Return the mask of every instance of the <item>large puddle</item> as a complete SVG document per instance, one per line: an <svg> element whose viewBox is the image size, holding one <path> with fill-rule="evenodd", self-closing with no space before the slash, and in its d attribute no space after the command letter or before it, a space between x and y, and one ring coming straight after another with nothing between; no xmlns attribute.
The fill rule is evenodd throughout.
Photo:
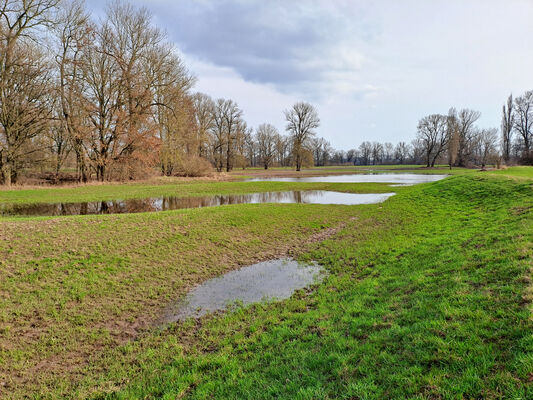
<svg viewBox="0 0 533 400"><path fill-rule="evenodd" d="M413 174L404 174L400 173L396 174L354 174L336 175L305 177L283 177L261 178L253 178L245 180L247 181L264 181L287 182L314 182L337 183L391 183L403 185L410 185L422 183L433 182L446 178L449 175L435 175Z"/></svg>
<svg viewBox="0 0 533 400"><path fill-rule="evenodd" d="M7 204L0 204L0 215L5 216L57 216L103 214L153 212L191 208L209 207L234 204L255 203L292 203L315 204L329 204L350 205L379 203L384 201L395 193L369 194L358 194L316 190L314 191L294 191L257 193L238 195L222 195L199 197L167 197L110 201L74 203L45 203L25 205Z"/></svg>
<svg viewBox="0 0 533 400"><path fill-rule="evenodd" d="M279 259L259 263L229 272L219 277L207 281L189 292L183 300L170 306L164 315L163 322L171 322L183 320L189 317L199 317L208 313L226 309L236 304L244 305L264 301L285 299L291 296L296 290L304 288L323 279L324 275L322 267L317 264L303 264L291 259Z"/></svg>

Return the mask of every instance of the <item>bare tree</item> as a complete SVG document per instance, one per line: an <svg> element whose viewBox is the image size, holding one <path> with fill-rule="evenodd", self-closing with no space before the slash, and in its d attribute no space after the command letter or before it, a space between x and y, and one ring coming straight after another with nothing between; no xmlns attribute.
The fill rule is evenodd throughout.
<svg viewBox="0 0 533 400"><path fill-rule="evenodd" d="M279 134L277 130L273 125L265 123L260 125L257 129L256 134L256 140L258 147L259 156L263 165L265 170L271 165L275 155L275 144L276 138Z"/></svg>
<svg viewBox="0 0 533 400"><path fill-rule="evenodd" d="M326 164L329 154L331 150L330 144L323 138L313 138L310 142L313 153L314 162L316 166L323 166Z"/></svg>
<svg viewBox="0 0 533 400"><path fill-rule="evenodd" d="M457 166L466 167L473 150L472 147L476 139L476 133L475 124L482 114L480 112L468 109L463 109L458 112L457 120L458 134L458 149L456 162Z"/></svg>
<svg viewBox="0 0 533 400"><path fill-rule="evenodd" d="M384 143L384 160L386 163L390 163L392 161L394 153L394 147L392 143L388 142Z"/></svg>
<svg viewBox="0 0 533 400"><path fill-rule="evenodd" d="M513 127L514 123L513 100L512 94L507 98L507 103L503 105L502 114L501 130L502 136L502 148L503 158L506 163L508 163L510 159L510 154L512 142Z"/></svg>
<svg viewBox="0 0 533 400"><path fill-rule="evenodd" d="M48 148L53 158L55 175L57 180L61 168L69 155L72 148L69 136L60 116L55 116L46 133L46 136L49 141ZM54 114L61 114L61 110L54 110Z"/></svg>
<svg viewBox="0 0 533 400"><path fill-rule="evenodd" d="M531 140L533 132L533 91L528 91L516 99L514 108L515 112L515 122L514 127L520 136L522 144L522 156L526 161L531 161Z"/></svg>
<svg viewBox="0 0 533 400"><path fill-rule="evenodd" d="M189 91L194 81L182 61L172 50L169 46L155 46L147 53L146 68L145 74L148 86L152 88L153 96L153 122L161 143L160 161L163 174L167 175L184 172L183 164L198 156L201 152L203 138L197 129L199 127L197 118L196 98L189 95ZM145 121L145 126L150 126L149 121ZM191 172L188 168L186 172Z"/></svg>
<svg viewBox="0 0 533 400"><path fill-rule="evenodd" d="M400 142L396 145L395 149L394 156L397 161L401 164L404 164L409 155L409 146L406 142Z"/></svg>
<svg viewBox="0 0 533 400"><path fill-rule="evenodd" d="M361 154L362 162L363 165L367 165L370 163L370 159L372 150L372 144L367 141L363 141L359 147L359 150Z"/></svg>
<svg viewBox="0 0 533 400"><path fill-rule="evenodd" d="M125 132L125 120L122 87L121 83L120 70L115 58L112 56L114 36L110 26L106 24L98 29L93 36L90 44L83 54L83 75L85 86L85 110L91 125L87 135L88 155L96 172L98 180L103 181L106 177L106 170L113 157L121 152L117 147L123 147L128 142L126 138L121 139Z"/></svg>
<svg viewBox="0 0 533 400"><path fill-rule="evenodd" d="M411 152L410 159L411 157L413 164L417 164L421 163L425 161L425 150L423 145L419 140L415 139L411 141L410 149L411 147Z"/></svg>
<svg viewBox="0 0 533 400"><path fill-rule="evenodd" d="M456 162L459 148L459 129L458 118L456 109L452 107L449 111L447 117L447 134L448 138L447 155L448 163L450 171Z"/></svg>
<svg viewBox="0 0 533 400"><path fill-rule="evenodd" d="M233 168L233 164L235 153L235 145L234 141L236 140L238 133L243 131L242 122L242 111L233 100L226 100L223 111L223 117L225 133L226 155L226 172L230 172Z"/></svg>
<svg viewBox="0 0 533 400"><path fill-rule="evenodd" d="M286 166L287 164L287 156L289 145L289 138L283 135L279 134L276 138L275 141L276 155L279 166Z"/></svg>
<svg viewBox="0 0 533 400"><path fill-rule="evenodd" d="M2 173L1 181L8 186L17 181L19 170L23 165L25 158L39 150L35 145L35 139L48 132L49 125L53 118L53 111L54 107L51 93L53 86L51 69L44 56L31 42L25 43L20 42L13 50L10 56L13 64L8 75L2 82L0 90L1 94L0 107L0 169Z"/></svg>
<svg viewBox="0 0 533 400"><path fill-rule="evenodd" d="M50 69L43 53L36 48L35 43L36 33L41 27L53 25L52 14L60 0L5 0L0 3L0 164L0 180L7 185L16 182L18 171L25 155L32 153L31 144L32 139L41 134L50 118L52 107L49 103L49 92L51 80Z"/></svg>
<svg viewBox="0 0 533 400"><path fill-rule="evenodd" d="M76 155L76 161L78 180L87 183L88 175L84 143L85 134L87 130L84 100L83 94L84 90L81 61L82 56L90 38L89 32L92 28L89 21L89 17L84 8L83 2L77 0L66 4L59 14L58 22L54 30L58 39L58 51L55 59L59 70L58 83L61 108L61 129L65 131L68 140Z"/></svg>
<svg viewBox="0 0 533 400"><path fill-rule="evenodd" d="M478 142L476 147L477 151L476 150L478 161L482 169L486 169L485 168L488 162L493 161L497 158L497 149L496 147L498 132L496 128L490 129L481 129L478 135Z"/></svg>
<svg viewBox="0 0 533 400"><path fill-rule="evenodd" d="M421 119L418 124L417 131L417 140L423 145L425 153L426 165L428 167L434 167L436 161L441 154L443 154L448 143L447 124L447 116L439 114L432 114Z"/></svg>
<svg viewBox="0 0 533 400"><path fill-rule="evenodd" d="M382 144L378 142L372 142L371 146L372 164L374 165L381 164L383 160L384 154L384 149L383 144Z"/></svg>
<svg viewBox="0 0 533 400"><path fill-rule="evenodd" d="M246 122L242 119L240 119L237 124L236 133L234 137L234 142L232 154L233 154L232 159L233 166L241 167L243 170L249 165L247 156L246 158L247 151L247 147L251 138L253 137L253 128L249 127Z"/></svg>
<svg viewBox="0 0 533 400"><path fill-rule="evenodd" d="M320 126L320 120L317 111L310 103L302 102L298 102L290 109L284 112L287 123L286 129L289 133L292 141L294 159L297 171L300 171L303 161L304 153L310 139L315 136L315 129Z"/></svg>
<svg viewBox="0 0 533 400"><path fill-rule="evenodd" d="M217 99L214 104L213 109L213 122L211 132L211 147L213 162L218 172L222 171L224 164L223 152L225 141L225 122L224 115L227 105L225 99Z"/></svg>
<svg viewBox="0 0 533 400"><path fill-rule="evenodd" d="M199 145L199 156L205 156L207 152L205 146L208 140L208 135L214 124L214 102L208 95L201 93L197 93L193 95L194 116L196 124L196 129Z"/></svg>
<svg viewBox="0 0 533 400"><path fill-rule="evenodd" d="M212 137L212 144L213 160L216 167L219 172L225 167L227 172L232 171L235 153L235 141L239 132L242 131L242 111L233 100L217 99L215 103L213 117L213 126L211 131Z"/></svg>
<svg viewBox="0 0 533 400"><path fill-rule="evenodd" d="M256 135L250 134L246 134L244 139L245 143L245 150L243 155L248 159L249 165L253 167L257 166L259 154L258 143L257 145ZM276 135L273 140L274 145L273 146L274 150L272 160L273 162L276 154L275 147L275 143L277 136Z"/></svg>

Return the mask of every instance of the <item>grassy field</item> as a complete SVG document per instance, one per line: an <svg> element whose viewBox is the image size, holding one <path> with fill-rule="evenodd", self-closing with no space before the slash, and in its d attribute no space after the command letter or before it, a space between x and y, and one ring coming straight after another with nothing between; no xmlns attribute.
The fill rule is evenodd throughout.
<svg viewBox="0 0 533 400"><path fill-rule="evenodd" d="M347 399L418 398L422 399L501 398L533 398L533 320L531 316L533 252L533 168L519 169L499 173L470 173L429 184L400 188L397 195L379 205L351 206L257 204L142 214L48 218L0 219L0 398L156 398ZM231 313L159 327L153 325L162 308L201 281L246 264L289 254L322 263L330 273L324 282L285 301L251 306ZM163 189L185 195L239 191L285 190L302 184L271 187L272 182L242 183L189 183ZM46 198L78 201L116 195L129 189L95 187L42 190ZM0 191L1 201L41 201L41 194ZM332 184L331 190L390 191L385 185ZM133 197L143 189L130 190Z"/></svg>

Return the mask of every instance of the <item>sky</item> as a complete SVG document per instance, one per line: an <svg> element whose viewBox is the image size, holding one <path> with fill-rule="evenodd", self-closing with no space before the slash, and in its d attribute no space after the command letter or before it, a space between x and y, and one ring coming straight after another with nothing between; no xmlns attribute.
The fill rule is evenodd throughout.
<svg viewBox="0 0 533 400"><path fill-rule="evenodd" d="M297 101L310 101L317 109L322 123L317 133L328 140L334 148L346 150L357 147L364 140L387 142L410 141L415 137L418 119L429 114L446 113L450 107L475 109L481 112L480 127L499 127L502 106L510 92L516 96L533 88L533 0L265 0L133 0L133 4L148 8L154 16L154 23L166 32L197 81L194 90L206 93L216 98L231 98L239 104L249 125L255 127L264 122L273 123L281 133L285 128L283 112ZM86 0L89 7L97 16L105 9L106 0Z"/></svg>

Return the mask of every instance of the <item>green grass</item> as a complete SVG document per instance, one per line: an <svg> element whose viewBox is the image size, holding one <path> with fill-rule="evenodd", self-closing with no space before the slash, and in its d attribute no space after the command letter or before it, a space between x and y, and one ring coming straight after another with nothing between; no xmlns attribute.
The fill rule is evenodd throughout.
<svg viewBox="0 0 533 400"><path fill-rule="evenodd" d="M525 399L533 396L530 383L533 372L533 325L526 295L531 280L527 279L533 253L533 196L530 184L518 184L503 180L457 177L429 185L420 186L389 200L381 207L360 207L357 218L335 237L316 246L305 258L317 260L327 267L332 275L312 293L301 292L286 302L258 306L220 318L207 319L195 333L195 339L182 345L180 340L192 326L174 326L127 346L125 351L144 351L134 357L140 377L108 398L294 398L298 399L349 398L381 399L386 398L444 398ZM109 367L108 376L125 376L127 369L119 369L115 363Z"/></svg>
<svg viewBox="0 0 533 400"><path fill-rule="evenodd" d="M498 170L488 171L489 174L509 177L520 178L533 179L533 168L525 166L515 166L517 167L512 167L504 169Z"/></svg>
<svg viewBox="0 0 533 400"><path fill-rule="evenodd" d="M533 193L531 180L477 173L406 188L382 204L361 206L290 205L242 205L147 214L3 220L0 232L0 378L0 394L8 398L98 398L157 399L198 398L392 399L532 398L533 356L533 323L530 306L532 295L531 274L533 251ZM175 300L195 284L237 266L290 253L325 265L330 276L313 290L300 291L284 302L255 305L230 313L158 328L150 327L150 321L168 301ZM344 222L344 228L325 241L315 243L312 238Z"/></svg>

